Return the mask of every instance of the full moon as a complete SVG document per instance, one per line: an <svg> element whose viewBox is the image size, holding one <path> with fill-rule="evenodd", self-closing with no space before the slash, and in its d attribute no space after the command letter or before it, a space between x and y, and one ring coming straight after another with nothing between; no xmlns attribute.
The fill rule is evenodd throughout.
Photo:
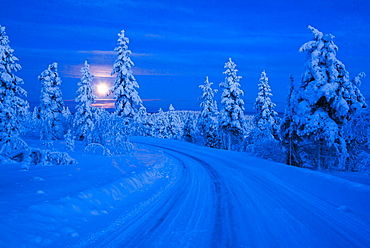
<svg viewBox="0 0 370 248"><path fill-rule="evenodd" d="M109 88L107 84L105 84L101 83L97 85L97 92L101 95L106 95L108 92Z"/></svg>

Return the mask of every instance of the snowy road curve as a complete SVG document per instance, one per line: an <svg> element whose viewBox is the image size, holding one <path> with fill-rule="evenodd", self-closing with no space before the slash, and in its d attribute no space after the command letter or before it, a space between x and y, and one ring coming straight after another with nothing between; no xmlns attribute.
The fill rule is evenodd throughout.
<svg viewBox="0 0 370 248"><path fill-rule="evenodd" d="M161 187L143 202L137 205L129 214L125 213L105 228L79 244L79 246L98 247L370 247L370 219L369 215L370 203L370 188L365 185L360 185L320 173L278 164L255 158L248 157L244 154L204 148L182 142L136 138L133 142L162 149L165 155L177 161L178 167L174 170L171 182Z"/></svg>

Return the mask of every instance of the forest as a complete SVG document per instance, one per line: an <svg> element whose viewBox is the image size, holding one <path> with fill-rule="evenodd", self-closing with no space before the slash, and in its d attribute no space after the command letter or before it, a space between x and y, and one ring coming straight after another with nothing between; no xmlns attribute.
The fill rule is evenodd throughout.
<svg viewBox="0 0 370 248"><path fill-rule="evenodd" d="M75 99L76 107L73 111L64 106L60 88L61 82L58 72L58 63L53 63L37 77L41 85L40 105L33 109L29 108L28 102L24 99L27 93L21 86L25 82L15 74L21 67L10 46L4 27L0 26L0 163L17 162L26 171L30 165L61 164L72 164L77 162L66 152L54 151L53 140L65 140L66 150L74 150L74 141L82 141L86 146L85 150L86 154L121 155L129 154L133 147L129 137L138 136L182 140L208 147L249 153L255 156L304 168L368 172L370 168L369 139L369 111L364 97L360 91L361 80L366 73L360 73L351 79L343 63L335 57L338 49L335 44L333 35L323 33L309 25L314 38L301 46L300 51L306 55L306 61L302 68L303 73L297 87L293 76L290 77L290 85L288 89L284 115L280 118L271 99L272 92L266 71L262 71L258 86L259 90L255 103L255 112L253 116L245 114L243 95L236 65L231 58L224 65L225 80L219 84L222 94L219 105L214 97L216 89L211 88L213 84L207 76L200 86L200 111L177 111L171 104L166 111L161 109L156 113L148 113L138 93L139 84L136 80L131 70L133 63L130 57L129 40L123 31L119 32L116 49L117 55L111 71L116 80L107 94L115 98L115 111L111 112L94 106L97 97L94 93L94 77L91 73L87 61L81 69L81 77ZM43 142L43 147L30 147L22 137L39 137Z"/></svg>

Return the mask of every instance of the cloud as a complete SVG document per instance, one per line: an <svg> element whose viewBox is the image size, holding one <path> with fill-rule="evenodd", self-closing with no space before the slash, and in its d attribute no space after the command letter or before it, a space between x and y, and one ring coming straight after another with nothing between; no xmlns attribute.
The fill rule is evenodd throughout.
<svg viewBox="0 0 370 248"><path fill-rule="evenodd" d="M110 109L115 107L114 104L114 99L97 99L95 103L92 104L92 106L100 108L110 108Z"/></svg>
<svg viewBox="0 0 370 248"><path fill-rule="evenodd" d="M165 101L167 100L157 99L142 99L143 102L150 102L161 101Z"/></svg>
<svg viewBox="0 0 370 248"><path fill-rule="evenodd" d="M143 57L154 56L154 54L142 53L131 53L130 56L133 57Z"/></svg>
<svg viewBox="0 0 370 248"><path fill-rule="evenodd" d="M108 65L100 65L92 64L94 65L90 65L90 71L95 77L96 78L110 78L111 76L112 66ZM82 63L81 65L64 65L60 71L64 76L74 78L82 78L81 69L83 67Z"/></svg>
<svg viewBox="0 0 370 248"><path fill-rule="evenodd" d="M111 74L112 70L112 66L110 65L96 65L94 64L90 66L90 70L91 72L95 77L108 78L112 77Z"/></svg>
<svg viewBox="0 0 370 248"><path fill-rule="evenodd" d="M165 36L153 34L144 34L144 36L154 38L165 38Z"/></svg>
<svg viewBox="0 0 370 248"><path fill-rule="evenodd" d="M143 68L133 67L132 70L133 74L136 75L146 75L144 76L153 75L151 76L155 75L159 76L168 75L174 75L176 74L171 74L167 72L163 71L160 71L152 69L147 69Z"/></svg>
<svg viewBox="0 0 370 248"><path fill-rule="evenodd" d="M111 76L112 69L112 65L103 65L91 64L90 67L90 71L95 78L108 78L113 79L115 75ZM59 72L63 74L63 76L74 78L82 78L81 69L83 67L82 63L81 65L66 65L61 68ZM152 69L141 68L137 67L133 67L132 70L133 75L147 76L151 76L160 75L160 76L167 75L174 75L176 74L171 74L165 71L160 71Z"/></svg>
<svg viewBox="0 0 370 248"><path fill-rule="evenodd" d="M97 99L95 103L92 104L92 106L100 108L104 108L113 109L115 108L114 103L115 103L115 99ZM168 100L156 99L142 99L143 102L165 102Z"/></svg>
<svg viewBox="0 0 370 248"><path fill-rule="evenodd" d="M77 51L77 53L89 54L95 56L104 56L115 57L117 56L117 52L115 51L110 51L96 50L93 50L89 51ZM131 53L130 56L133 57L141 57L154 56L154 54L142 53Z"/></svg>
<svg viewBox="0 0 370 248"><path fill-rule="evenodd" d="M96 50L93 50L89 51L78 51L76 52L81 53L95 55L108 55L112 56L117 54L117 52L113 51L106 51Z"/></svg>

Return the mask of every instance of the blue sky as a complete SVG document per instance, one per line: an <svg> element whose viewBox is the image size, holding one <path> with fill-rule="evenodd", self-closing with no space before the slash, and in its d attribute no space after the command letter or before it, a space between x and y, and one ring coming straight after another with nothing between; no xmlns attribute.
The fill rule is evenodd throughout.
<svg viewBox="0 0 370 248"><path fill-rule="evenodd" d="M80 69L86 59L95 77L94 83L112 82L114 78L109 76L115 57L114 49L120 31L125 30L126 35L130 40L129 48L133 53L132 59L135 64L133 71L140 86L139 93L149 111L157 111L160 107L166 110L171 102L176 109L199 109L200 86L208 75L215 88L224 80L223 67L230 56L237 65L241 79L242 89L245 93L246 111L253 112L253 104L257 95L257 85L262 70L266 70L278 111L283 111L289 78L289 74L294 74L297 86L304 67L305 55L298 52L299 47L313 38L306 26L311 25L325 33L331 33L336 36L335 41L339 48L337 56L346 66L352 77L363 71L369 75L363 79L361 90L370 99L370 34L370 1L361 0L327 1L296 1L248 1L203 1L199 0L175 1L145 1L99 0L91 1L59 0L39 1L3 0L0 25L5 26L15 55L19 58L23 69L16 74L25 80L24 88L28 91L28 99L32 105L38 104L40 92L40 84L37 79L38 75L52 63L57 61L62 82L63 97L69 104L74 98L80 76ZM219 103L221 91L215 96Z"/></svg>

